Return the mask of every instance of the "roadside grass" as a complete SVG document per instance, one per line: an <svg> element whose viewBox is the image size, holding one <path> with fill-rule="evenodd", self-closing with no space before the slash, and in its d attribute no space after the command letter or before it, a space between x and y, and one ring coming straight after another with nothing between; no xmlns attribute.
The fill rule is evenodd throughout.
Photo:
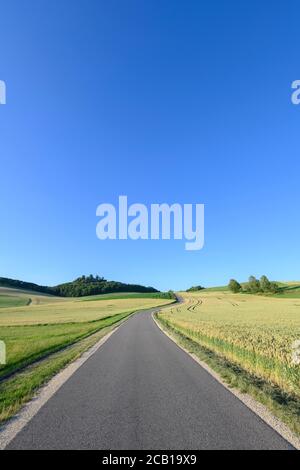
<svg viewBox="0 0 300 470"><path fill-rule="evenodd" d="M0 379L7 376L25 366L57 351L61 350L74 343L106 327L114 324L127 317L134 312L130 311L106 317L100 320L83 323L77 323L55 324L44 326L39 325L29 326L5 327L0 327L0 338L6 343L7 357L7 364L0 366Z"/></svg>
<svg viewBox="0 0 300 470"><path fill-rule="evenodd" d="M167 321L159 314L155 316L165 331L166 331L174 338L176 342L192 354L196 355L200 360L204 362L216 372L217 372L224 381L229 387L238 389L242 393L248 394L267 407L274 415L288 426L296 435L300 436L300 397L294 394L283 391L280 387L250 373L235 363L220 355L211 349L200 344L184 334L182 331Z"/></svg>
<svg viewBox="0 0 300 470"><path fill-rule="evenodd" d="M84 304L78 301L60 303L1 309L0 314L0 340L4 341L6 345L7 360L5 365L0 366L0 379L5 376L49 354L62 349L77 341L121 320L135 311L168 304L173 301L169 299L128 298L130 299L107 299L101 302L95 301Z"/></svg>
<svg viewBox="0 0 300 470"><path fill-rule="evenodd" d="M30 399L38 388L62 368L94 344L109 331L124 321L135 312L170 304L175 299L143 298L132 298L118 299L114 298L99 302L89 302L85 304L77 300L31 305L25 307L3 308L0 312L0 340L4 341L6 345L7 361L5 365L0 365L0 421L10 417L29 399Z"/></svg>
<svg viewBox="0 0 300 470"><path fill-rule="evenodd" d="M40 387L50 380L53 376L70 363L75 360L95 344L103 337L113 329L117 325L113 325L102 329L94 334L87 337L60 352L54 354L40 362L29 366L21 372L4 381L0 382L0 422L4 422L18 412L24 404L32 398Z"/></svg>

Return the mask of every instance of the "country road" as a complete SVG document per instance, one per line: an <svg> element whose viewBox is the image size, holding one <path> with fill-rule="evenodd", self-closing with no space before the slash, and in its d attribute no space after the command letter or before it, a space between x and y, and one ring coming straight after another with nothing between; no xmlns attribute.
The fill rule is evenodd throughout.
<svg viewBox="0 0 300 470"><path fill-rule="evenodd" d="M38 412L9 445L8 449L135 449L291 449L290 445L169 339L154 323L150 310L135 315L125 322L93 356L89 358Z"/></svg>

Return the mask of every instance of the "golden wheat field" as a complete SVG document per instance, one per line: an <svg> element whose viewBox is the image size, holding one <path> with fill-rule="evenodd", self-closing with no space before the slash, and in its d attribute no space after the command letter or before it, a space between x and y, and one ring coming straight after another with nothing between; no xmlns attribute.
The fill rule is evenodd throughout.
<svg viewBox="0 0 300 470"><path fill-rule="evenodd" d="M75 322L88 322L125 312L154 307L171 302L168 299L138 298L111 299L98 301L99 300L86 302L76 299L60 299L49 297L41 297L41 299L36 300L28 306L0 308L0 326L34 325L55 324Z"/></svg>
<svg viewBox="0 0 300 470"><path fill-rule="evenodd" d="M81 299L61 299L50 296L31 295L33 301L30 305L16 307L0 308L0 339L6 343L7 360L5 365L0 365L0 376L17 368L35 361L42 356L65 347L106 327L113 325L126 318L133 312L166 304L173 301L169 299L153 298L111 298L100 300L93 300L85 301Z"/></svg>
<svg viewBox="0 0 300 470"><path fill-rule="evenodd" d="M250 372L279 386L284 390L300 396L300 382L299 347L297 343L300 339L300 299L284 299L242 294L234 294L227 292L204 292L183 295L185 304L177 305L160 312L159 317L162 322L178 330L203 346L208 348L234 362Z"/></svg>

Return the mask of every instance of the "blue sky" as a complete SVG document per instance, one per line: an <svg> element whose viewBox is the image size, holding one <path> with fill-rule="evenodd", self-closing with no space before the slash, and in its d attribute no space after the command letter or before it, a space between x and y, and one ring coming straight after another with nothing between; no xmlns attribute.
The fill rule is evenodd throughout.
<svg viewBox="0 0 300 470"><path fill-rule="evenodd" d="M0 79L7 83L7 105L0 107L0 160L1 166L0 205L0 275L46 284L54 284L72 279L82 274L97 273L111 279L177 289L196 284L213 285L226 283L231 276L243 280L251 274L260 275L265 273L273 279L300 279L299 234L300 106L291 105L291 82L300 78L299 50L299 2L181 1L167 0L139 1L101 1L0 0ZM182 241L101 241L96 238L96 206L103 202L116 203L120 194L128 195L129 203L204 203L206 207L205 248L197 252L186 252Z"/></svg>

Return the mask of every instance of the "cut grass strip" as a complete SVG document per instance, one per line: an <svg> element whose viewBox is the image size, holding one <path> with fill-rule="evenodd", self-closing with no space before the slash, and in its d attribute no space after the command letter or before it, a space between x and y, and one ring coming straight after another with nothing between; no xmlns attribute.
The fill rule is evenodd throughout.
<svg viewBox="0 0 300 470"><path fill-rule="evenodd" d="M0 423L5 422L19 411L23 405L33 398L39 388L45 384L56 374L70 363L77 359L86 351L96 344L102 338L116 327L116 324L103 328L99 331L77 342L66 349L53 354L43 360L29 366L27 368L8 379L0 382ZM124 320L119 320L118 324L122 323Z"/></svg>
<svg viewBox="0 0 300 470"><path fill-rule="evenodd" d="M243 393L247 393L268 408L272 413L289 427L296 435L300 436L300 399L295 395L287 393L278 387L248 372L238 365L231 362L224 357L219 355L211 349L201 345L184 334L177 328L171 325L157 314L155 317L161 325L175 340L180 345L191 353L196 355L199 359L207 364L222 377L224 381L230 387L238 389Z"/></svg>
<svg viewBox="0 0 300 470"><path fill-rule="evenodd" d="M5 341L8 353L8 363L0 368L0 381L5 378L31 364L65 348L97 332L126 318L134 312L130 311L107 317L97 321L82 323L49 325L45 326L37 325L31 326L1 327L1 339Z"/></svg>

